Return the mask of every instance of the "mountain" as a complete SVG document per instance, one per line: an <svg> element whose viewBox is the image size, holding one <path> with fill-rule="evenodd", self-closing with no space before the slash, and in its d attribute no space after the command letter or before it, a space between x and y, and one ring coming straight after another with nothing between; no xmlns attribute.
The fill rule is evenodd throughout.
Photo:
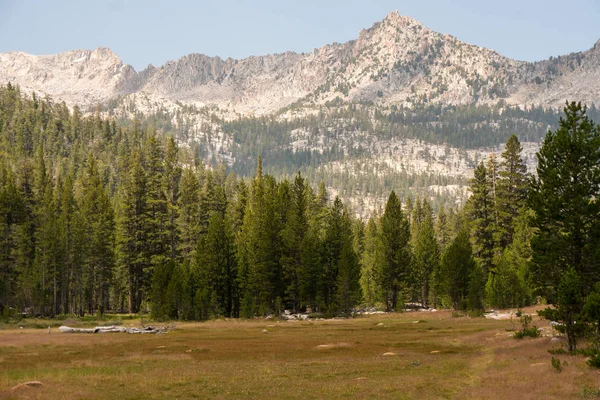
<svg viewBox="0 0 600 400"><path fill-rule="evenodd" d="M151 66L138 73L108 49L72 51L51 56L34 56L23 53L0 53L0 82L14 82L25 88L49 94L72 104L88 107L125 95L137 93L155 98L199 105L216 105L221 108L249 115L274 113L295 102L305 106L321 105L338 97L345 101L371 101L383 105L406 105L423 102L446 104L491 104L503 99L507 104L561 107L566 99L578 99L587 103L600 103L600 44L587 51L535 63L511 60L493 51L465 43L451 36L433 32L414 19L393 12L369 29L360 31L357 39L343 44L331 44L304 54L290 52L238 60L192 54L158 67Z"/></svg>
<svg viewBox="0 0 600 400"><path fill-rule="evenodd" d="M556 124L559 112L566 100L577 100L591 105L600 103L600 41L590 50L533 63L513 60L487 49L465 43L452 36L432 31L414 19L392 12L382 21L359 33L357 39L343 44L334 43L308 53L289 52L237 60L191 54L158 67L150 66L138 73L107 48L71 51L55 55L35 56L23 53L0 53L0 83L18 84L24 91L35 91L89 112L98 111L125 120L136 118L175 135L180 144L194 149L215 162L224 161L242 175L252 174L257 154L262 154L270 173L286 177L301 169L314 182L325 180L331 190L354 201L359 213L367 213L376 208L387 190L394 188L404 195L428 196L452 202L464 200L466 183L475 165L492 152L502 151L500 146L513 133L517 133L527 150L525 157L533 169L537 145L546 132Z"/></svg>

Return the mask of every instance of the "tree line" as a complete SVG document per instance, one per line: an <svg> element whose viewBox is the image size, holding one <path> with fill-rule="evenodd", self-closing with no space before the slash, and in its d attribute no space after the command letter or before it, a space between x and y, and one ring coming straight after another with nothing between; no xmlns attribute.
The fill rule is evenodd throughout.
<svg viewBox="0 0 600 400"><path fill-rule="evenodd" d="M187 149L180 149L174 139L161 136L153 129L133 120L126 126L95 115L84 118L76 107L72 112L63 104L53 104L51 100L25 96L10 85L0 89L0 142L3 156L0 165L0 213L2 228L1 288L0 303L4 316L14 311L45 315L151 311L156 318L199 319L262 315L287 309L319 311L328 315L349 314L357 305L381 305L392 311L411 301L427 305L465 307L465 295L470 279L458 280L450 251L459 244L459 227L465 218L453 210L435 216L427 200L413 202L409 197L403 206L393 191L380 215L364 224L338 198L330 199L323 183L315 191L299 173L292 181L279 181L263 172L260 158L253 179L239 179L222 165L208 167Z"/></svg>
<svg viewBox="0 0 600 400"><path fill-rule="evenodd" d="M155 318L197 320L219 317L249 317L291 310L319 312L325 315L350 315L358 306L378 306L390 310L403 309L407 303L464 310L482 310L486 307L521 307L543 300L557 305L548 316L563 321L574 342L585 325L577 321L598 319L596 303L599 297L597 256L598 224L597 195L600 188L600 132L581 105L569 104L556 132L549 132L540 151L536 178L527 175L518 138L511 135L500 158L493 156L478 165L470 184L471 195L465 207L433 210L429 199L401 199L392 190L384 208L368 221L359 220L338 196L331 200L323 183L315 190L299 172L292 180L279 180L264 172L260 156L252 178L240 179L223 165L205 165L194 152L136 120L124 125L96 114L84 117L76 107L71 111L63 104L22 94L19 89L10 85L0 88L0 308L5 319L19 313L47 315L150 311Z"/></svg>
<svg viewBox="0 0 600 400"><path fill-rule="evenodd" d="M546 302L552 306L540 312L541 316L557 322L557 328L568 336L568 351L575 354L579 340L592 338L595 359L599 360L597 344L600 333L600 206L600 127L589 118L587 107L578 102L567 103L556 130L548 132L539 151L536 175L531 177L525 175L526 169L519 157L520 145L515 137L509 138L500 164L492 154L487 163L478 164L471 185L471 195L464 209L468 217L473 255L477 265L488 278L486 284L487 304L507 307Z"/></svg>

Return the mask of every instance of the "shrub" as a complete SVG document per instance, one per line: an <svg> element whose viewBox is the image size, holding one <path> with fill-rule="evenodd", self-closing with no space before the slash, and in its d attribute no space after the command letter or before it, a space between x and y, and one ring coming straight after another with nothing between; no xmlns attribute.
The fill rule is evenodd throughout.
<svg viewBox="0 0 600 400"><path fill-rule="evenodd" d="M514 338L519 339L526 337L530 337L535 338L540 337L540 332L535 325L529 326L532 320L532 316L525 314L521 316L520 321L522 325L522 329L514 333Z"/></svg>
<svg viewBox="0 0 600 400"><path fill-rule="evenodd" d="M556 355L563 354L561 355L567 354L567 352L564 347L560 347L562 348L558 348L548 349L548 352L551 354Z"/></svg>
<svg viewBox="0 0 600 400"><path fill-rule="evenodd" d="M594 389L586 387L581 391L580 397L585 398L600 398L600 389Z"/></svg>
<svg viewBox="0 0 600 400"><path fill-rule="evenodd" d="M521 318L523 315L523 313L521 309L518 309L516 313L515 312L516 317L517 317Z"/></svg>
<svg viewBox="0 0 600 400"><path fill-rule="evenodd" d="M590 367L596 368L600 368L600 351L596 350L595 353L596 354L593 354L588 358L587 363Z"/></svg>
<svg viewBox="0 0 600 400"><path fill-rule="evenodd" d="M559 359L552 357L551 362L552 366L556 372L560 373L561 371L562 373L562 367L560 359Z"/></svg>

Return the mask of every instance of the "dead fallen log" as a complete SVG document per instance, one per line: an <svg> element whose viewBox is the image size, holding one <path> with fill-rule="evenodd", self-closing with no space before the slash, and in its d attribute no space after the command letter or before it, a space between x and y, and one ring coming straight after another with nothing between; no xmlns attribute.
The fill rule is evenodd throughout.
<svg viewBox="0 0 600 400"><path fill-rule="evenodd" d="M176 327L173 325L169 325L165 327L155 327L151 326L140 328L129 328L118 326L111 325L113 326L100 326L93 328L74 328L66 326L61 326L58 328L60 333L113 333L118 332L118 333L141 334L164 334L169 332Z"/></svg>

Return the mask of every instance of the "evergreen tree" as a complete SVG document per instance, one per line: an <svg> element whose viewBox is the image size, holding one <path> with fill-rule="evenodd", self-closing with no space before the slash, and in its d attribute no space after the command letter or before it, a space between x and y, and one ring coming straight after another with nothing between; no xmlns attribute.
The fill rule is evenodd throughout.
<svg viewBox="0 0 600 400"><path fill-rule="evenodd" d="M322 252L323 244L322 238L319 233L319 227L311 224L308 229L301 244L301 249L302 267L299 273L299 292L300 302L302 306L306 306L307 311L311 310L313 311L317 309L319 301L319 284L322 276L323 256Z"/></svg>
<svg viewBox="0 0 600 400"><path fill-rule="evenodd" d="M55 204L53 200L53 192L50 185L46 185L43 197L37 200L36 215L35 242L35 255L33 269L28 274L28 280L32 290L31 295L31 299L35 310L42 314L51 314L53 309L51 302L51 289L53 278L53 273L56 268L56 225Z"/></svg>
<svg viewBox="0 0 600 400"><path fill-rule="evenodd" d="M287 222L282 231L282 239L283 249L281 262L285 281L286 291L286 295L289 300L293 310L300 310L300 301L301 273L304 268L302 253L302 245L308 228L306 199L305 188L305 182L299 172L295 179L292 189L291 198L287 210Z"/></svg>
<svg viewBox="0 0 600 400"><path fill-rule="evenodd" d="M144 297L144 289L150 285L152 274L146 246L148 234L146 223L147 195L146 190L147 182L142 163L142 157L138 151L134 151L127 165L128 172L121 182L119 190L119 214L117 222L117 245L119 265L124 271L127 280L128 300L128 309L130 313L137 313L140 309L141 304Z"/></svg>
<svg viewBox="0 0 600 400"><path fill-rule="evenodd" d="M266 314L273 305L278 294L276 285L281 277L281 272L278 267L280 258L279 235L279 222L277 216L275 199L277 191L276 184L272 177L262 175L262 162L259 156L257 172L251 183L250 192L240 236L238 243L240 288L242 295L242 302L245 306L245 310L262 315Z"/></svg>
<svg viewBox="0 0 600 400"><path fill-rule="evenodd" d="M429 307L430 293L430 289L434 271L437 271L439 263L439 250L435 235L433 223L433 213L428 202L424 201L422 207L422 211L423 217L417 233L416 244L414 250L414 263L416 271L416 279L419 290L419 299L422 305L427 308Z"/></svg>
<svg viewBox="0 0 600 400"><path fill-rule="evenodd" d="M521 209L525 203L528 185L527 168L521 156L522 147L516 136L512 135L506 143L505 150L502 154L503 160L500 165L501 169L499 175L496 192L498 221L496 233L496 242L500 250L506 248L512 241L514 229L514 222L518 216Z"/></svg>
<svg viewBox="0 0 600 400"><path fill-rule="evenodd" d="M65 179L58 184L59 195L60 195L58 215L58 236L61 248L61 257L60 296L61 312L65 313L69 312L73 313L77 313L77 308L74 303L77 298L75 291L75 286L78 267L79 263L77 262L82 252L80 249L83 243L77 239L77 228L75 225L78 218L77 207L73 189L73 179L71 174L67 174Z"/></svg>
<svg viewBox="0 0 600 400"><path fill-rule="evenodd" d="M531 304L531 285L529 273L529 265L531 258L530 240L533 233L531 228L528 224L528 220L531 216L530 210L522 208L516 220L512 222L515 226L512 242L509 246L502 251L501 256L494 271L489 278L486 287L486 294L489 305L499 308L522 307Z"/></svg>
<svg viewBox="0 0 600 400"><path fill-rule="evenodd" d="M398 298L401 290L409 286L411 258L410 243L410 230L409 223L404 214L401 207L400 201L394 192L392 191L386 204L385 211L381 220L381 238L383 246L384 257L384 261L379 267L376 276L382 291L387 311L396 310L398 303Z"/></svg>
<svg viewBox="0 0 600 400"><path fill-rule="evenodd" d="M167 201L168 217L166 229L169 237L169 256L172 263L176 263L179 259L178 254L178 235L179 233L177 224L179 211L179 200L178 196L181 189L179 189L182 171L179 165L177 144L172 136L168 141L165 153L164 170L165 169L163 186L166 191Z"/></svg>
<svg viewBox="0 0 600 400"><path fill-rule="evenodd" d="M600 209L600 202L596 201L600 188L600 130L586 115L586 108L580 104L570 103L565 108L565 117L560 119L560 126L556 131L548 133L538 154L537 178L533 180L530 196L530 204L535 213L531 221L532 225L536 232L532 240L534 276L539 284L547 288L546 293L552 300L552 288L557 285L563 272L572 268L580 276L584 286L581 290L588 291L599 280L600 270L595 252L598 246L598 217Z"/></svg>
<svg viewBox="0 0 600 400"><path fill-rule="evenodd" d="M497 193L498 179L499 169L498 164L495 153L491 153L488 159L486 169L487 173L488 189L490 196L491 200L492 220L494 224L498 224L497 207Z"/></svg>
<svg viewBox="0 0 600 400"><path fill-rule="evenodd" d="M178 317L177 310L169 300L169 295L168 290L171 280L174 276L174 263L170 261L155 268L153 273L151 287L152 285L151 298L152 305L151 314L152 318L159 320L162 319L175 319Z"/></svg>
<svg viewBox="0 0 600 400"><path fill-rule="evenodd" d="M451 232L450 231L451 228L448 220L448 216L443 205L442 205L438 211L436 220L435 225L435 231L436 239L440 248L442 251L446 248L450 241Z"/></svg>
<svg viewBox="0 0 600 400"><path fill-rule="evenodd" d="M494 214L493 199L490 190L487 168L481 163L475 168L474 177L471 181L470 190L472 194L466 206L468 215L471 222L471 237L473 244L473 253L475 258L483 268L485 275L492 271L494 264L494 243L493 239L494 225Z"/></svg>
<svg viewBox="0 0 600 400"><path fill-rule="evenodd" d="M600 236L598 220L600 204L597 200L600 188L600 129L586 115L586 107L574 102L566 105L564 118L560 119L559 127L555 132L549 131L538 154L537 178L533 179L529 199L529 203L534 212L531 222L535 232L532 240L534 280L544 289L550 303L557 305L560 318L566 327L570 351L576 351L576 337L575 322L581 303L600 278L600 271L597 254Z"/></svg>
<svg viewBox="0 0 600 400"><path fill-rule="evenodd" d="M441 265L441 269L444 282L444 287L445 291L449 297L452 307L457 310L467 308L468 304L469 285L472 274L477 265L473 258L467 230L463 228L460 230L455 238L447 248L442 256Z"/></svg>
<svg viewBox="0 0 600 400"><path fill-rule="evenodd" d="M212 212L207 234L199 241L196 262L200 278L200 288L209 296L204 296L201 308L208 310L208 316L217 317L223 315L230 317L234 316L236 293L236 265L233 253L231 235L228 231L227 226L222 214L218 212Z"/></svg>
<svg viewBox="0 0 600 400"><path fill-rule="evenodd" d="M164 163L165 155L162 144L159 141L154 131L148 139L146 145L146 154L144 168L146 179L146 202L144 226L146 233L146 242L144 245L149 263L148 268L148 275L152 276L154 269L162 265L171 259L172 250L170 245L171 241L169 227L170 216L165 184L165 165ZM151 282L147 282L145 288L149 291Z"/></svg>
<svg viewBox="0 0 600 400"><path fill-rule="evenodd" d="M100 176L95 158L90 153L81 183L81 197L79 210L85 229L83 240L85 245L84 249L86 284L86 301L89 312L94 313L97 309L102 315L109 307L109 295L113 277L114 259L114 212L111 203Z"/></svg>
<svg viewBox="0 0 600 400"><path fill-rule="evenodd" d="M18 303L21 308L29 308L33 307L32 297L35 284L40 280L34 275L33 263L35 256L35 242L37 218L36 217L36 203L34 193L33 165L29 161L25 161L20 165L16 175L17 187L19 191L19 195L22 199L23 215L23 223L18 225L14 232L14 237L13 258L16 272L18 276Z"/></svg>
<svg viewBox="0 0 600 400"><path fill-rule="evenodd" d="M437 214L435 226L435 235L438 246L438 263L434 267L432 273L431 285L432 293L431 298L433 302L433 307L437 308L440 303L443 290L443 278L441 272L441 267L440 262L441 256L450 243L452 233L451 220L452 214L448 215L445 210L444 206L442 206Z"/></svg>
<svg viewBox="0 0 600 400"><path fill-rule="evenodd" d="M320 275L319 289L321 305L321 309L333 315L340 313L347 315L360 298L360 288L359 284L360 268L353 247L352 229L349 217L340 199L336 196L326 222L325 234L323 240L323 269Z"/></svg>
<svg viewBox="0 0 600 400"><path fill-rule="evenodd" d="M23 223L25 215L23 200L20 193L15 184L13 174L8 170L3 168L0 171L0 280L0 306L3 315L8 315L10 309L16 307L16 297L18 286L18 271L15 267L14 251L15 245L15 231L18 226Z"/></svg>
<svg viewBox="0 0 600 400"><path fill-rule="evenodd" d="M337 282L336 281L337 290L335 298L336 307L342 315L350 316L355 305L359 303L361 299L360 282L360 266L358 258L353 245L350 218L345 210L343 217L345 222L343 243L339 260Z"/></svg>
<svg viewBox="0 0 600 400"><path fill-rule="evenodd" d="M192 168L187 168L183 170L181 181L178 206L179 213L177 221L179 242L178 240L178 248L184 263L189 264L195 257L195 252L200 231L199 220L199 204L200 188L199 181Z"/></svg>
<svg viewBox="0 0 600 400"><path fill-rule="evenodd" d="M361 275L360 282L364 301L368 306L373 306L382 300L381 294L376 279L376 273L377 269L384 261L383 257L384 253L383 249L383 245L376 220L372 217L368 222L365 233L364 248L361 258Z"/></svg>

